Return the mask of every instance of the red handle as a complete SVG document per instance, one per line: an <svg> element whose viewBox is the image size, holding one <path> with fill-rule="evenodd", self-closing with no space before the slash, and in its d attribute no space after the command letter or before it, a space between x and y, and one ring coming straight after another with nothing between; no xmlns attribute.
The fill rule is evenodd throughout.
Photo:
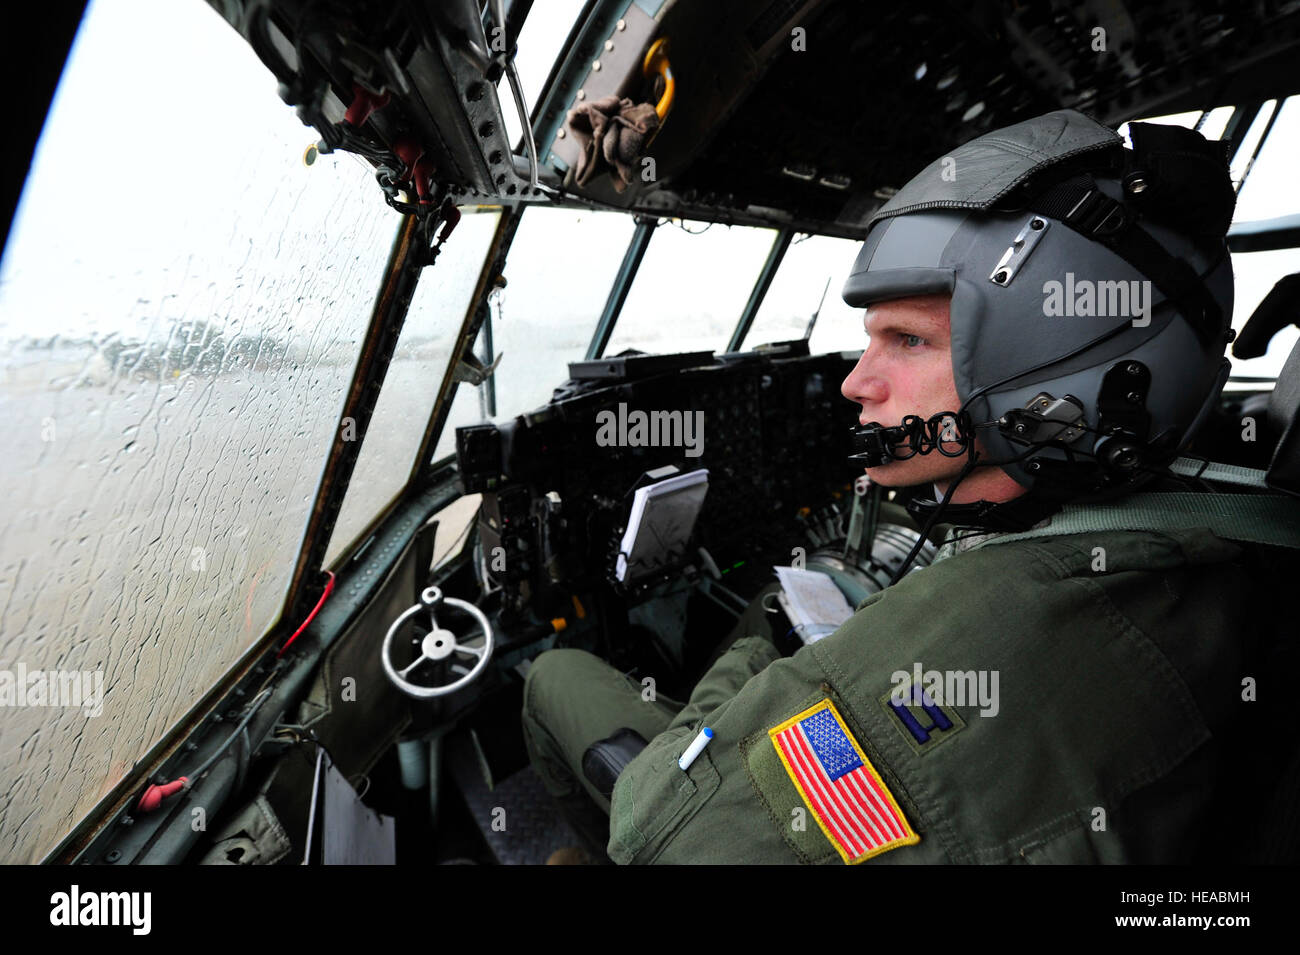
<svg viewBox="0 0 1300 955"><path fill-rule="evenodd" d="M138 810L142 812L152 812L159 808L166 797L174 794L182 789L187 781L187 777L181 777L176 780L162 785L152 784L145 791L138 804Z"/></svg>

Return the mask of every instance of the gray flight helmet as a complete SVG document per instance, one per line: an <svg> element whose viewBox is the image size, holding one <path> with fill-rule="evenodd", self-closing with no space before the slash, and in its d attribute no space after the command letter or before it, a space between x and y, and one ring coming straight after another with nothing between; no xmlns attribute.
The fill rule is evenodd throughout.
<svg viewBox="0 0 1300 955"><path fill-rule="evenodd" d="M875 213L842 295L855 308L914 295L951 294L951 353L956 391L988 454L984 463L997 463L1025 488L1070 482L1086 460L1092 489L1138 485L1187 445L1223 386L1230 366L1224 357L1233 303L1233 275L1224 237L1234 201L1223 148L1183 128L1145 126L1141 135L1148 154L1126 149L1119 134L1074 110L1061 110L978 137L932 163ZM1021 423L1053 437L1050 445L1013 440ZM1214 212L1207 224L1179 218L1200 199ZM1190 135L1206 147L1193 165L1179 164ZM1050 408L1057 422L1046 424L1025 413ZM1194 182L1209 190L1205 195L1177 195ZM1158 198L1144 205L1147 191Z"/></svg>

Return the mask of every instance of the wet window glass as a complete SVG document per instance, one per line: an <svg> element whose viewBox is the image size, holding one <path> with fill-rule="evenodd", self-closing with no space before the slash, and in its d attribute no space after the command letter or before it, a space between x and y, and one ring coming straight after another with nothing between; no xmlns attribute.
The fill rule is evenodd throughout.
<svg viewBox="0 0 1300 955"><path fill-rule="evenodd" d="M493 420L503 420L547 403L554 389L568 378L568 363L583 360L634 229L632 216L614 213L553 209L531 209L524 214L508 255L504 273L508 284L494 295L491 313L493 353L501 358L495 377L496 414Z"/></svg>
<svg viewBox="0 0 1300 955"><path fill-rule="evenodd" d="M810 340L810 348L814 353L855 348L860 351L865 348L866 338L862 325L864 310L852 308L844 303L841 295L843 286L862 244L857 241L824 236L796 235L788 248L742 346L745 350L769 343L804 338L813 316L817 317Z"/></svg>
<svg viewBox="0 0 1300 955"><path fill-rule="evenodd" d="M490 405L487 385L459 384L447 420L435 448L434 461L455 453L455 428L490 421L500 422L548 403L555 389L568 378L568 362L583 361L601 312L635 227L631 216L615 213L539 208L525 211L508 254L504 269L507 285L490 296L491 356L483 332L474 344L474 353L484 366L499 359L492 381L495 393L495 415Z"/></svg>
<svg viewBox="0 0 1300 955"><path fill-rule="evenodd" d="M1194 128L1201 115L1200 110L1181 113L1141 118L1138 122L1166 125L1177 125L1186 128ZM1231 112L1231 108L1221 108L1211 112L1202 131L1209 138L1218 138ZM1124 137L1130 146L1128 122L1117 127L1117 132Z"/></svg>
<svg viewBox="0 0 1300 955"><path fill-rule="evenodd" d="M433 264L422 272L378 399L326 556L326 565L332 564L379 513L385 509L407 483L452 351L500 217L499 210L474 214L468 208Z"/></svg>
<svg viewBox="0 0 1300 955"><path fill-rule="evenodd" d="M774 230L673 220L661 222L652 237L604 353L607 358L629 348L656 354L709 350L724 351L775 238Z"/></svg>
<svg viewBox="0 0 1300 955"><path fill-rule="evenodd" d="M1239 194L1249 175L1253 174L1253 163L1263 151L1263 140L1265 131L1269 130L1272 139L1271 133L1276 130L1276 123L1272 120L1278 105L1277 100L1269 100L1264 103L1242 136L1240 145L1235 151L1230 164L1230 172L1233 183ZM1244 216L1234 209L1234 220L1243 220ZM1274 127L1271 131L1270 124ZM1275 148L1280 144L1274 144Z"/></svg>
<svg viewBox="0 0 1300 955"><path fill-rule="evenodd" d="M241 38L206 3L139 2L91 4L47 120L0 271L0 412L10 424L0 487L5 505L0 550L0 776L0 862L40 861L134 767L277 620L399 219L383 202L367 166L354 156L327 156L308 169L300 158L315 136L276 95L276 82ZM124 122L122 104L139 102L147 90L148 122Z"/></svg>
<svg viewBox="0 0 1300 955"><path fill-rule="evenodd" d="M1214 140L1221 139L1234 109L1228 106L1213 108L1201 123L1200 131L1206 138ZM1190 128L1194 127L1196 123L1200 121L1200 114L1196 113L1196 119L1186 125Z"/></svg>
<svg viewBox="0 0 1300 955"><path fill-rule="evenodd" d="M1236 253L1232 255L1235 289L1232 327L1240 332L1255 309L1280 278L1300 271L1300 249L1283 249L1249 253ZM1229 345L1228 356L1232 361L1232 375L1274 377L1279 374L1300 332L1294 325L1287 325L1275 334L1263 356L1247 360L1233 358Z"/></svg>
<svg viewBox="0 0 1300 955"><path fill-rule="evenodd" d="M446 423L436 443L432 459L435 463L446 457L456 455L455 432L457 427L481 423L490 420L485 408L482 386L476 387L466 383L462 383L457 386L449 411ZM482 347L476 343L476 351L480 351Z"/></svg>
<svg viewBox="0 0 1300 955"><path fill-rule="evenodd" d="M1300 155L1300 96L1292 96L1283 101L1272 127L1238 194L1235 221L1255 221L1279 216L1300 214L1300 193L1296 189L1296 157ZM1267 116L1269 107L1267 103L1261 110L1261 116Z"/></svg>
<svg viewBox="0 0 1300 955"><path fill-rule="evenodd" d="M1233 163L1234 181L1240 182L1244 173L1246 179L1239 192L1234 217L1236 223L1300 214L1300 194L1295 187L1295 158L1300 152L1300 96L1293 96L1279 103L1266 102L1245 136L1242 147ZM1300 272L1300 248L1233 254L1236 298L1233 327L1240 330L1276 282L1285 276ZM1265 355L1249 360L1233 359L1233 374L1247 376L1277 376L1300 333L1294 326L1286 326L1274 336ZM1270 118L1274 123L1261 147L1260 141ZM1252 165L1248 160L1258 145L1259 153Z"/></svg>

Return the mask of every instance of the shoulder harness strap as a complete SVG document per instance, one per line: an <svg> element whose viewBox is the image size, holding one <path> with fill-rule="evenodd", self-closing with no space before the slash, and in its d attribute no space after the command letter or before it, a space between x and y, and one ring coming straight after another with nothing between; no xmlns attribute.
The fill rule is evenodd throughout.
<svg viewBox="0 0 1300 955"><path fill-rule="evenodd" d="M971 544L968 549L1021 540L1094 532L1134 530L1159 531L1204 528L1224 539L1300 550L1300 501L1291 496L1272 494L1217 494L1201 492L1151 492L1134 494L1124 498L1087 505L1067 504L1044 526L1023 532L994 535ZM1265 487L1264 472L1247 468L1180 458L1169 468L1176 473L1257 488ZM950 545L945 545L943 556L948 556Z"/></svg>

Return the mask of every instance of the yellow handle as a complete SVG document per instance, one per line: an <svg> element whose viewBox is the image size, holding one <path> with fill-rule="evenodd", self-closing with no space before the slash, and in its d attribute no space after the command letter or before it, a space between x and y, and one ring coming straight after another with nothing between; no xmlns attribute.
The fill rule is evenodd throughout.
<svg viewBox="0 0 1300 955"><path fill-rule="evenodd" d="M647 52L643 62L643 73L648 77L657 72L665 79L665 90L655 107L661 124L671 110L675 94L675 82L668 57L668 38L660 38L653 43Z"/></svg>

